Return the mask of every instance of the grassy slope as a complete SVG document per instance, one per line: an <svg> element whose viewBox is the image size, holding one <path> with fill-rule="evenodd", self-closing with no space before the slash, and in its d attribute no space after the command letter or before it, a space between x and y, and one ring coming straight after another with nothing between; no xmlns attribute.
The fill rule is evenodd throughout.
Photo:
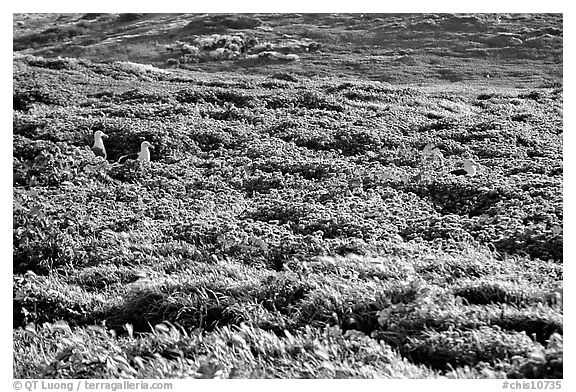
<svg viewBox="0 0 576 392"><path fill-rule="evenodd" d="M226 71L254 74L271 74L280 70L308 76L348 75L366 80L375 80L396 83L441 83L461 81L471 84L514 85L522 88L562 83L562 16L558 14L489 14L469 15L447 14L263 14L249 15L227 14L127 14L14 14L14 49L26 53L49 57L79 57L96 61L131 61L166 67L168 59L178 59L184 68L213 72ZM284 48L291 43L307 40L320 44L320 50L295 50L302 61L293 63L271 62L267 64L242 58L234 61L207 61L185 63L185 55L178 51L168 52L165 47L178 41L192 43L196 37L218 34L240 34L261 43Z"/></svg>
<svg viewBox="0 0 576 392"><path fill-rule="evenodd" d="M104 65L85 61L16 56L14 62L14 366L15 377L437 377L562 377L562 348L557 342L562 333L562 89L556 88L475 87L431 85L425 88L411 88L344 78L310 78L286 71L266 76L160 70L127 63ZM143 138L155 145L152 164L94 164L89 147L93 130L104 130L111 161L136 148ZM467 155L482 163L478 177L454 178L446 172ZM446 160L426 163L421 150L430 141L440 144Z"/></svg>

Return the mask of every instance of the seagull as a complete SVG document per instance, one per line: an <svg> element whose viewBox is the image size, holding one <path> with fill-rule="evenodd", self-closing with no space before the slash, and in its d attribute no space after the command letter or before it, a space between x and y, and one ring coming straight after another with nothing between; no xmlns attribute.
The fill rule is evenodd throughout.
<svg viewBox="0 0 576 392"><path fill-rule="evenodd" d="M96 156L98 156L103 157L105 161L107 159L107 155L103 142L102 137L107 138L108 136L101 131L96 131L94 134L94 144L92 148L92 150Z"/></svg>
<svg viewBox="0 0 576 392"><path fill-rule="evenodd" d="M458 175L468 175L472 176L476 174L478 165L473 159L465 159L463 164L464 166L463 168L454 170L450 172L451 174Z"/></svg>
<svg viewBox="0 0 576 392"><path fill-rule="evenodd" d="M149 149L154 147L147 141L143 141L141 144L141 150L139 153L135 153L126 155L123 156L118 159L118 163L122 163L130 159L136 159L140 161L150 161L150 153Z"/></svg>
<svg viewBox="0 0 576 392"><path fill-rule="evenodd" d="M442 155L439 146L436 146L431 143L428 143L424 148L422 153L425 159L431 157L432 159L436 157L441 157Z"/></svg>

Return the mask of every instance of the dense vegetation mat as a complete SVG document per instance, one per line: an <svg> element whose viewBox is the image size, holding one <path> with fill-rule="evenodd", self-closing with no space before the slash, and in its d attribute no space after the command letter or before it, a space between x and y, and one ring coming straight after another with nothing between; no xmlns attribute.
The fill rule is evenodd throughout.
<svg viewBox="0 0 576 392"><path fill-rule="evenodd" d="M397 87L384 83L300 76L286 73L265 77L164 70L127 62L100 64L78 59L53 59L16 55L14 61L13 177L14 181L14 377L562 377L562 222L562 89L558 87L473 89L461 86ZM135 151L144 138L154 146L151 163L115 163L119 156ZM105 131L109 162L95 159L90 149L94 130ZM469 156L480 164L478 176L458 177L448 173ZM422 153L429 143L439 146L443 156Z"/></svg>

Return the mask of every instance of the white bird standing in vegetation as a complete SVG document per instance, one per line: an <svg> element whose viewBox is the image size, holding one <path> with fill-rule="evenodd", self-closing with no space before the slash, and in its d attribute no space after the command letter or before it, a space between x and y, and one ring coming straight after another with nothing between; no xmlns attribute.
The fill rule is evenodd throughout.
<svg viewBox="0 0 576 392"><path fill-rule="evenodd" d="M146 161L146 162L150 161L150 153L149 149L154 147L147 141L143 141L141 144L141 150L139 153L135 153L122 156L118 160L119 163L122 163L129 159L136 159L142 161Z"/></svg>
<svg viewBox="0 0 576 392"><path fill-rule="evenodd" d="M422 152L422 158L421 165L424 170L436 170L444 165L444 157L440 149L440 147L435 145L429 142L424 148Z"/></svg>
<svg viewBox="0 0 576 392"><path fill-rule="evenodd" d="M107 159L107 155L102 138L105 137L103 138L109 137L101 131L96 131L94 134L94 144L92 148L92 150L96 156L100 156L104 158L105 161Z"/></svg>
<svg viewBox="0 0 576 392"><path fill-rule="evenodd" d="M422 154L425 159L429 159L434 160L435 158L439 158L439 159L443 158L443 156L439 147L432 144L433 143L428 143L424 148Z"/></svg>
<svg viewBox="0 0 576 392"><path fill-rule="evenodd" d="M465 159L463 165L465 167L451 171L451 174L458 175L469 175L471 176L476 175L477 171L478 164L472 159Z"/></svg>

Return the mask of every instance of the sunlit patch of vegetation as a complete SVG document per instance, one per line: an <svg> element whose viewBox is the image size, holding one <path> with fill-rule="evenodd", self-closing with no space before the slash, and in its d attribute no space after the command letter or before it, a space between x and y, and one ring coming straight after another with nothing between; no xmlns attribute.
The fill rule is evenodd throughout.
<svg viewBox="0 0 576 392"><path fill-rule="evenodd" d="M562 121L562 94L555 88L458 91L446 92L330 78L309 78L282 72L272 77L171 71L125 62L102 64L79 60L16 56L14 62L13 172L14 338L14 372L19 378L198 377L562 377L563 292ZM143 139L155 145L151 162L116 162L117 158L136 149ZM94 130L105 131L109 162L95 158L90 149ZM476 176L456 176L449 173L471 156L481 164Z"/></svg>

